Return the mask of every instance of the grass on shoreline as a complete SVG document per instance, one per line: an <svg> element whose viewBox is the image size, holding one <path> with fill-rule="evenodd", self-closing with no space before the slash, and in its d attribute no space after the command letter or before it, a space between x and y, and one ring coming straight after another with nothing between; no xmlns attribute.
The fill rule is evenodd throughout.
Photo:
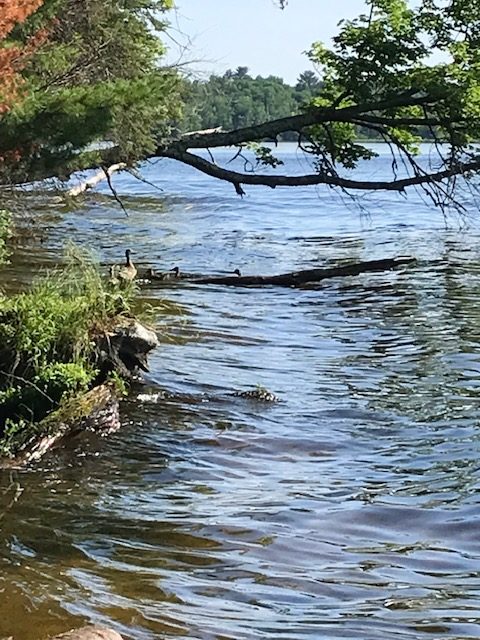
<svg viewBox="0 0 480 640"><path fill-rule="evenodd" d="M98 374L95 336L100 335L129 310L134 291L132 287L114 291L87 255L81 253L76 249L70 249L65 268L55 270L36 280L28 292L7 297L0 294L0 455L12 455L20 432L34 429L36 424L65 401L91 387Z"/></svg>

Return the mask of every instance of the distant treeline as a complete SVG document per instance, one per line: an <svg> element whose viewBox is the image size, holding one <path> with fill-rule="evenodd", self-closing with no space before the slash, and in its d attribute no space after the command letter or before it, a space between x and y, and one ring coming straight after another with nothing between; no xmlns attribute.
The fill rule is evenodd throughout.
<svg viewBox="0 0 480 640"><path fill-rule="evenodd" d="M264 77L260 76L251 77L248 67L239 67L235 70L229 70L221 76L211 75L207 81L186 81L185 92L185 108L181 128L183 132L201 130L218 127L228 131L261 123L267 121L297 114L321 90L322 82L313 71L307 70L300 74L295 86L287 85L282 78L275 76ZM382 139L377 132L359 128L357 136L361 139ZM426 140L432 137L431 131L425 128L418 133ZM283 134L282 140L297 140L298 133Z"/></svg>
<svg viewBox="0 0 480 640"><path fill-rule="evenodd" d="M249 75L247 67L238 67L235 71L229 70L222 76L211 75L207 81L195 81L187 83L185 115L182 125L183 131L196 131L220 126L225 130L232 130L296 114L317 94L321 87L321 82L313 71L302 72L294 86L287 85L282 78L274 76L263 77L259 76L253 77ZM297 139L293 133L290 139ZM288 135L282 139L289 139Z"/></svg>

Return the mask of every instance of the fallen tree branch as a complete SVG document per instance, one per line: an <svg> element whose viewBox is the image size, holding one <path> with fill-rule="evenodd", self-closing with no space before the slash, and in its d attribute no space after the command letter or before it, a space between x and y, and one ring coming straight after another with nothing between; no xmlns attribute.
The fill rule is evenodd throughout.
<svg viewBox="0 0 480 640"><path fill-rule="evenodd" d="M217 133L223 132L223 127L221 126L217 126L219 127L215 127L202 130L197 130L183 133L183 137L186 138L192 136L208 134Z"/></svg>
<svg viewBox="0 0 480 640"><path fill-rule="evenodd" d="M111 173L109 172L110 168L104 169L103 170L109 187L110 191L114 198L121 208L124 213L128 218L128 212L117 192L113 185L111 178Z"/></svg>
<svg viewBox="0 0 480 640"><path fill-rule="evenodd" d="M126 163L120 162L110 166L106 169L101 169L93 176L81 182L77 185L69 189L66 193L67 196L75 197L96 186L100 182L106 179L109 179L113 173L120 171L126 168Z"/></svg>
<svg viewBox="0 0 480 640"><path fill-rule="evenodd" d="M417 95L417 92L410 91L382 100L339 108L312 108L303 113L274 120L263 123L226 132L200 132L181 137L177 142L185 149L227 146L234 146L244 143L267 139L274 139L279 135L287 131L298 131L319 124L330 122L350 122L354 117L388 109L393 109L405 106L426 105L433 103L438 99L424 95ZM157 155L163 156L161 146L157 150Z"/></svg>
<svg viewBox="0 0 480 640"><path fill-rule="evenodd" d="M334 123L346 123L374 128L402 126L440 126L450 131L465 125L460 114L456 116L438 115L441 98L413 89L374 101L340 107L336 103L330 107L313 107L302 113L230 131L222 131L217 128L189 132L158 144L157 148L139 159L166 158L177 160L210 176L231 183L238 195L244 195L243 185L284 186L294 186L325 185L346 190L364 191L383 190L402 192L409 187L420 186L442 210L449 204L459 208L448 183L456 176L470 177L471 173L480 172L480 158L473 156L441 157L439 166L428 171L416 172L400 179L394 174L391 180L356 180L340 176L334 167L334 149L331 153L330 165L324 167L317 161L317 172L303 175L282 175L232 171L218 165L210 154L210 161L195 154L193 150L204 148L211 154L210 149L226 146L242 147L247 143L277 138L280 134L294 130L300 135L306 135L316 126L327 126ZM59 156L53 164L49 155L32 158L29 165L15 178L17 183L48 178L56 175L64 179L74 172L100 166L118 165L122 167L124 160L130 166L133 160L124 156L118 147L111 146L65 158L63 162ZM76 195L93 186L103 178L103 174L98 174L80 185L69 190L69 195ZM405 115L404 107L420 106L425 117ZM314 160L326 155L321 146L306 150ZM398 147L400 157L405 151Z"/></svg>

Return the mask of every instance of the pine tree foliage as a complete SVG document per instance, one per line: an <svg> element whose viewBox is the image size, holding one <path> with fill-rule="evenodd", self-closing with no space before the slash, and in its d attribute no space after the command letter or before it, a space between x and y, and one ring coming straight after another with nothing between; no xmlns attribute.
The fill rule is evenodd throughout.
<svg viewBox="0 0 480 640"><path fill-rule="evenodd" d="M13 44L0 47L0 114L4 113L9 110L18 97L22 79L20 73L26 63L28 57L32 53L42 36L31 37L20 47ZM17 24L21 24L41 5L43 0L0 0L0 43L5 41Z"/></svg>
<svg viewBox="0 0 480 640"><path fill-rule="evenodd" d="M124 161L131 163L153 151L159 136L168 135L172 123L178 114L180 81L175 71L162 69L158 64L164 50L159 34L166 26L159 18L173 5L167 0L44 0L43 4L15 25L10 21L11 27L0 40L2 51L28 51L32 40L40 33L47 35L33 53L26 58L21 70L22 93L0 117L0 153L6 160L0 167L0 181L32 180L40 174L66 175L84 164L82 153L87 147L114 145ZM90 151L88 157L93 164L103 162L96 152Z"/></svg>

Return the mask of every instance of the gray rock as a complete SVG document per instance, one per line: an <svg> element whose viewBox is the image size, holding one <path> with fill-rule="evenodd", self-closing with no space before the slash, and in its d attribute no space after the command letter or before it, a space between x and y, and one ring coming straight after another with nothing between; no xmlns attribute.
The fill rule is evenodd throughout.
<svg viewBox="0 0 480 640"><path fill-rule="evenodd" d="M146 327L136 320L132 320L127 325L118 327L114 334L115 335L123 339L123 341L128 342L132 351L147 353L155 348L159 345L158 337L154 331Z"/></svg>
<svg viewBox="0 0 480 640"><path fill-rule="evenodd" d="M148 371L147 359L147 354L159 345L158 337L154 331L146 327L136 320L132 319L126 319L123 323L116 326L108 335L104 337L99 346L100 357L100 361L106 364L110 363L110 368L116 371L125 378L129 377L139 369Z"/></svg>

